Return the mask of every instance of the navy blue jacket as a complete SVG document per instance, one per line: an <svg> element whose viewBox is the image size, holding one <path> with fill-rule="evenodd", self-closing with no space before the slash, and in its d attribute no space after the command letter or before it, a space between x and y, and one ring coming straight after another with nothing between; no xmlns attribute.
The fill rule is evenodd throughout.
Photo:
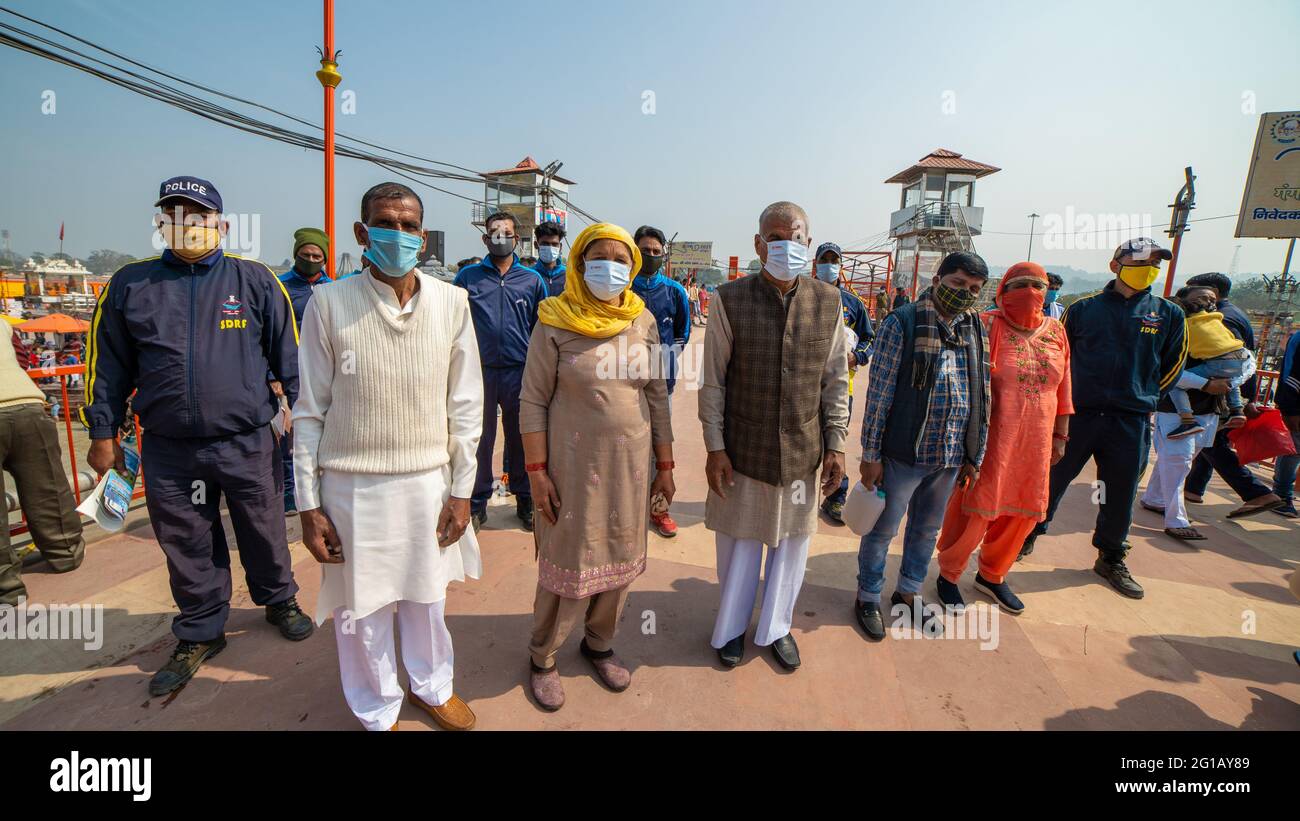
<svg viewBox="0 0 1300 821"><path fill-rule="evenodd" d="M546 285L538 271L521 265L518 255L513 255L511 269L502 277L489 258L463 269L456 274L454 284L467 290L483 367L521 367L525 364L529 340L537 320L539 303L548 296Z"/></svg>
<svg viewBox="0 0 1300 821"><path fill-rule="evenodd" d="M691 328L689 298L684 287L679 283L659 273L649 276L636 276L631 283L631 290L640 296L656 319L661 345L670 345L672 354L665 363L667 376L666 381L667 390L671 393L675 385L676 375L676 357L688 342Z"/></svg>
<svg viewBox="0 0 1300 821"><path fill-rule="evenodd" d="M267 382L268 373L280 382L291 405L297 398L297 327L288 293L270 269L260 262L215 251L190 265L167 250L159 257L129 263L116 272L101 292L92 320L87 349L87 404L79 413L92 438L112 438L124 420L127 398L136 390L132 406L146 431L173 438L215 437L248 431L268 424L279 407Z"/></svg>
<svg viewBox="0 0 1300 821"><path fill-rule="evenodd" d="M1276 405L1284 416L1300 415L1300 330L1296 330L1290 337L1286 346L1275 399Z"/></svg>
<svg viewBox="0 0 1300 821"><path fill-rule="evenodd" d="M307 279L294 268L278 276L279 281L283 284L291 300L296 320L300 326L308 303L315 288L322 286L331 282L328 276L322 271L314 282Z"/></svg>
<svg viewBox="0 0 1300 821"><path fill-rule="evenodd" d="M565 289L567 269L562 260L557 262L553 269L548 268L545 264L539 261L532 267L541 275L547 290L548 296L560 296Z"/></svg>
<svg viewBox="0 0 1300 821"><path fill-rule="evenodd" d="M1179 306L1146 290L1126 299L1115 290L1113 281L1101 291L1081 298L1068 307L1062 319L1070 347L1073 404L1077 412L1140 414L1155 412L1160 396L1176 383L1187 357L1188 339L1184 312Z"/></svg>
<svg viewBox="0 0 1300 821"><path fill-rule="evenodd" d="M869 362L871 355L871 345L874 338L874 332L872 324L865 306L859 298L851 291L841 286L840 291L844 324L852 330L858 337L858 342L853 351L858 367L865 366Z"/></svg>

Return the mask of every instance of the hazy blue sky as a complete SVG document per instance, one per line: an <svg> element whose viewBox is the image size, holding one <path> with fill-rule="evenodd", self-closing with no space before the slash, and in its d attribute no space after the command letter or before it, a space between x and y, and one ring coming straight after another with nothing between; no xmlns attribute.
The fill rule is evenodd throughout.
<svg viewBox="0 0 1300 821"><path fill-rule="evenodd" d="M1005 169L976 185L987 231L976 247L993 265L1025 258L1029 214L1144 214L1163 232L1185 164L1199 174L1197 219L1236 212L1260 112L1300 109L1300 2L894 3L854 2L392 2L337 0L337 37L345 88L356 91L357 114L338 118L339 129L389 146L483 170L511 165L526 155L563 161L576 204L628 228L651 222L687 240L714 240L714 256L750 258L757 214L771 200L792 199L809 209L813 239L851 243L885 232L899 189L882 181L939 146ZM14 49L0 48L0 226L10 229L15 250L56 250L59 222L67 222L67 251L80 256L102 246L140 254L150 251L150 209L161 178L189 172L216 182L230 211L261 214L262 258L274 263L288 256L292 229L322 221L321 155L234 131ZM110 0L5 0L7 5L172 72L319 122L321 93L315 77L322 4L316 0L205 3ZM1280 269L1285 242L1233 238L1234 219L1198 223L1185 239L1182 273L1226 268L1238 243L1241 272ZM424 190L427 227L446 229L451 260L481 251L466 201ZM343 250L357 251L350 230L363 189L389 176L371 164L338 160L337 215ZM1103 271L1110 249L1043 250L1040 239L1035 260ZM56 92L57 114L41 113L45 90ZM641 113L646 90L655 93L656 114ZM459 192L478 197L482 186L450 183Z"/></svg>

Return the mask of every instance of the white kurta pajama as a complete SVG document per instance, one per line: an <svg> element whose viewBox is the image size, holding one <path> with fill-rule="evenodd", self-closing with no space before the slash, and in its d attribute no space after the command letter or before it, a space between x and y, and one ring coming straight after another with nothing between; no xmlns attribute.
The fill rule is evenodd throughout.
<svg viewBox="0 0 1300 821"><path fill-rule="evenodd" d="M811 537L816 530L820 496L820 468L787 488L771 485L733 471L735 485L726 489L726 500L709 491L706 500L706 528L715 531L715 543L721 598L711 643L717 649L748 630L762 576L762 597L754 644L767 646L791 632L794 609L802 584ZM707 451L725 450L724 427L727 367L733 353L733 336L721 298L713 302L706 338L699 401L699 412ZM835 333L820 380L825 449L843 452L849 419L847 358L850 348L845 334Z"/></svg>
<svg viewBox="0 0 1300 821"><path fill-rule="evenodd" d="M317 292L303 317L299 357L300 393L294 411L296 497L300 511L320 507L337 528L345 563L322 565L322 582L316 610L317 624L333 615L345 700L366 729L387 730L395 723L404 696L397 677L394 620L401 631L402 658L414 694L427 703L440 706L452 696L453 658L451 638L443 619L447 584L482 574L478 545L472 528L447 549L437 546L437 520L448 497L469 498L474 481L483 402L478 348L464 292L420 274L420 289L401 307L393 290L367 272L331 285L341 293ZM391 360L409 356L411 368L445 371L445 380L402 377L400 365L382 368L392 384L356 388L351 382L382 367L362 355L374 344L372 355ZM380 338L355 337L360 322L346 316L347 304L355 313L358 296L371 316L370 332ZM329 299L353 288L352 301ZM447 326L441 331L421 325L412 333L413 322ZM431 425L432 437L407 433ZM379 338L392 347L379 351Z"/></svg>

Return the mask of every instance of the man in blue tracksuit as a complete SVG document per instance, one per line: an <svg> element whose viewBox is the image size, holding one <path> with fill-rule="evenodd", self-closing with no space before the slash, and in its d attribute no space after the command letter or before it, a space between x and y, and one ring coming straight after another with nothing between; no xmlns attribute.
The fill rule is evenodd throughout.
<svg viewBox="0 0 1300 821"><path fill-rule="evenodd" d="M1132 577L1124 561L1131 546L1127 540L1135 495L1150 449L1150 418L1163 394L1177 382L1186 361L1188 342L1184 312L1179 306L1150 292L1159 275L1161 260L1169 260L1171 253L1145 237L1127 241L1116 249L1110 267L1116 278L1098 293L1079 299L1066 310L1063 320L1070 347L1072 389L1075 411L1070 423L1064 457L1051 468L1048 513L1026 540L1020 556L1031 554L1035 538L1046 532L1064 494L1090 458L1095 460L1099 484L1093 487L1099 509L1092 543L1100 553L1093 570L1126 597L1143 598L1144 590Z"/></svg>
<svg viewBox="0 0 1300 821"><path fill-rule="evenodd" d="M516 497L517 514L527 531L533 528L533 509L519 428L519 397L529 340L537 320L539 303L549 295L540 273L521 264L515 250L517 243L517 222L512 215L499 211L486 219L484 241L489 254L483 261L460 270L453 283L467 290L481 358L484 387L484 427L477 452L478 472L471 501L471 516L476 532L486 520L486 509L493 485L493 456L496 434L496 415L499 406L505 440L504 461L510 471L509 484Z"/></svg>
<svg viewBox="0 0 1300 821"><path fill-rule="evenodd" d="M563 256L562 244L566 233L564 228L556 222L543 222L534 229L534 237L538 259L533 267L542 277L549 296L560 296L564 291L567 271Z"/></svg>
<svg viewBox="0 0 1300 821"><path fill-rule="evenodd" d="M825 242L818 247L814 259L813 276L839 288L842 306L843 325L854 333L855 340L849 354L849 413L851 418L853 397L853 381L856 370L870 362L874 331L865 305L855 293L839 284L842 261L842 250L835 242ZM839 489L827 497L820 508L832 522L843 525L842 510L849 486L848 477L844 476Z"/></svg>
<svg viewBox="0 0 1300 821"><path fill-rule="evenodd" d="M279 407L267 378L278 380L290 404L297 396L297 330L288 294L264 264L223 253L219 246L228 226L221 218L222 200L213 183L194 177L174 177L160 186L158 227L168 247L160 257L133 262L118 270L100 294L89 334L87 399L80 416L92 439L87 461L99 473L124 465L115 437L125 421L128 396L144 430L141 453L148 511L157 540L166 555L173 597L180 611L171 626L179 642L168 663L150 680L150 694L161 695L181 687L206 659L225 647L224 631L231 593L230 557L218 506L225 496L250 594L287 639L304 640L314 624L298 607L279 489L281 465L271 421Z"/></svg>
<svg viewBox="0 0 1300 821"><path fill-rule="evenodd" d="M1203 449L1197 455L1185 482L1184 497L1189 501L1200 503L1207 488L1213 471L1218 473L1242 500L1243 504L1227 514L1227 518L1236 518L1269 510L1281 504L1283 500L1258 479L1251 470L1241 465L1228 438L1228 430L1220 424L1211 446ZM1256 344L1252 325L1248 315L1228 299L1231 288L1231 279L1220 272L1198 274L1187 280L1187 285L1207 287L1215 290L1217 297L1215 310L1223 314L1223 322L1232 334L1242 341L1246 350L1254 351ZM1259 412L1254 400L1257 384L1257 378L1253 376L1239 388L1247 401L1244 413L1253 419Z"/></svg>
<svg viewBox="0 0 1300 821"><path fill-rule="evenodd" d="M289 295L296 320L300 323L314 289L331 281L324 271L329 248L329 236L321 229L305 227L294 232L293 267L278 277ZM284 470L283 481L284 508L287 515L297 514L292 459L292 432L281 437L280 447Z"/></svg>
<svg viewBox="0 0 1300 821"><path fill-rule="evenodd" d="M689 298L684 287L676 281L660 273L665 260L666 241L665 234L658 228L644 225L635 230L634 239L642 256L642 265L631 285L631 290L640 296L656 319L660 340L661 362L670 399L676 382L677 360L689 340L691 321ZM677 526L666 509L651 512L651 524L662 537L670 538L677 534Z"/></svg>

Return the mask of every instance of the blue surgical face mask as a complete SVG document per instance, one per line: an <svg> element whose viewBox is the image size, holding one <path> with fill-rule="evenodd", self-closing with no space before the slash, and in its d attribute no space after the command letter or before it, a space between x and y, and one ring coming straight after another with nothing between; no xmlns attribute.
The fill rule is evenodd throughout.
<svg viewBox="0 0 1300 821"><path fill-rule="evenodd" d="M630 266L611 260L592 260L584 262L583 278L593 296L601 300L609 300L621 294L628 286L630 279Z"/></svg>
<svg viewBox="0 0 1300 821"><path fill-rule="evenodd" d="M1059 290L1048 290L1046 293L1046 298L1045 300L1046 304L1050 304L1054 303L1057 299L1059 294Z"/></svg>
<svg viewBox="0 0 1300 821"><path fill-rule="evenodd" d="M542 245L538 247L538 259L543 263L549 265L553 264L560 259L561 251L559 246Z"/></svg>
<svg viewBox="0 0 1300 821"><path fill-rule="evenodd" d="M832 284L837 282L841 267L840 263L818 263L816 266L816 274L817 278L825 282Z"/></svg>
<svg viewBox="0 0 1300 821"><path fill-rule="evenodd" d="M417 266L419 253L423 243L423 236L385 228L367 226L367 246L363 256L384 275L394 278L402 277Z"/></svg>
<svg viewBox="0 0 1300 821"><path fill-rule="evenodd" d="M767 258L764 267L770 275L781 281L791 281L807 270L809 251L808 246L796 241L775 240L766 243L767 249Z"/></svg>

